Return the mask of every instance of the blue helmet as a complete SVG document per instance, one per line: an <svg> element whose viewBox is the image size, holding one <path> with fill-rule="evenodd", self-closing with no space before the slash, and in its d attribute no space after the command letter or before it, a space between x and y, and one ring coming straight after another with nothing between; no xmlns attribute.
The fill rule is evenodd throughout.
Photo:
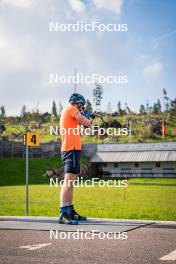
<svg viewBox="0 0 176 264"><path fill-rule="evenodd" d="M72 103L76 103L80 104L85 105L85 99L83 95L82 97L82 95L77 93L73 93L70 97L69 102Z"/></svg>

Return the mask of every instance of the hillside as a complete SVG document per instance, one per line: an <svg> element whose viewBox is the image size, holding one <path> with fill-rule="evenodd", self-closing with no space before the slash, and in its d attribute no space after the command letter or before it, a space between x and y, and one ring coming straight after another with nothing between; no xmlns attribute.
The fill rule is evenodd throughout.
<svg viewBox="0 0 176 264"><path fill-rule="evenodd" d="M117 129L126 127L129 131L128 135L118 135L111 136L105 135L97 137L97 135L91 136L83 136L83 143L97 143L97 139L99 143L108 143L143 142L155 142L164 140L165 141L176 141L176 116L168 113L161 113L159 114L145 114L147 115L135 114L118 116L114 114L110 115L104 114L102 118L97 117L93 120L93 124L104 128L113 127ZM9 140L22 141L23 135L25 133L26 125L23 125L14 118L7 117L2 119L0 124L4 124L5 129L0 131L1 138ZM50 122L46 122L40 123L36 121L29 121L27 126L28 131L38 131L41 135L41 142L55 141L59 140L59 136L54 135L50 135L50 126L55 127L59 125L59 120L52 119ZM162 134L163 119L166 124L166 135L163 139Z"/></svg>

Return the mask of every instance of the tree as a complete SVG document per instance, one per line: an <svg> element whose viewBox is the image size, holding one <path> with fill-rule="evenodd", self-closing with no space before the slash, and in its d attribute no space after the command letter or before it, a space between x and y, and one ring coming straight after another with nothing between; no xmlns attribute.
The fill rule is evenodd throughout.
<svg viewBox="0 0 176 264"><path fill-rule="evenodd" d="M46 123L50 121L51 117L51 114L47 112L46 112L42 114L41 115L41 121L42 123Z"/></svg>
<svg viewBox="0 0 176 264"><path fill-rule="evenodd" d="M146 114L147 113L144 105L142 105L144 104L140 105L139 113L142 114Z"/></svg>
<svg viewBox="0 0 176 264"><path fill-rule="evenodd" d="M176 110L176 97L175 99L171 101L171 108L175 110Z"/></svg>
<svg viewBox="0 0 176 264"><path fill-rule="evenodd" d="M167 92L165 88L164 87L162 93L163 91L163 112L166 111L168 111L170 106L170 100L168 96L167 97Z"/></svg>
<svg viewBox="0 0 176 264"><path fill-rule="evenodd" d="M94 101L96 106L96 110L97 110L97 106L100 106L101 104L102 98L103 100L102 94L103 96L103 90L102 86L96 83L95 84L95 88L93 90L93 101Z"/></svg>
<svg viewBox="0 0 176 264"><path fill-rule="evenodd" d="M131 114L131 110L127 104L127 102L125 102L125 114Z"/></svg>
<svg viewBox="0 0 176 264"><path fill-rule="evenodd" d="M89 99L86 100L85 108L86 110L92 112L93 111L91 101L90 103Z"/></svg>
<svg viewBox="0 0 176 264"><path fill-rule="evenodd" d="M158 103L154 103L153 108L153 113L155 114L159 114L161 111L161 104L159 98L157 102Z"/></svg>
<svg viewBox="0 0 176 264"><path fill-rule="evenodd" d="M158 110L157 103L154 103L153 106L153 114L158 114Z"/></svg>
<svg viewBox="0 0 176 264"><path fill-rule="evenodd" d="M153 107L151 106L149 106L148 111L148 112L150 115L153 111Z"/></svg>
<svg viewBox="0 0 176 264"><path fill-rule="evenodd" d="M175 117L176 113L176 98L173 100L171 100L171 106L170 111L171 115L174 115Z"/></svg>
<svg viewBox="0 0 176 264"><path fill-rule="evenodd" d="M6 115L5 110L5 106L1 106L0 109L1 110L0 117L5 117Z"/></svg>
<svg viewBox="0 0 176 264"><path fill-rule="evenodd" d="M147 99L146 106L146 112L149 113L149 110L150 108L148 100Z"/></svg>
<svg viewBox="0 0 176 264"><path fill-rule="evenodd" d="M160 99L158 99L157 104L158 108L158 112L161 112L161 104Z"/></svg>
<svg viewBox="0 0 176 264"><path fill-rule="evenodd" d="M118 101L117 106L117 111L118 115L122 115L123 113L123 111L121 107L121 103L122 102Z"/></svg>
<svg viewBox="0 0 176 264"><path fill-rule="evenodd" d="M39 116L39 101L37 101L36 106L36 111L35 111Z"/></svg>
<svg viewBox="0 0 176 264"><path fill-rule="evenodd" d="M58 116L61 116L61 113L63 109L63 104L62 106L61 102L59 102L58 111Z"/></svg>
<svg viewBox="0 0 176 264"><path fill-rule="evenodd" d="M25 105L24 104L21 110L21 111L20 115L22 119L23 118L26 116L26 111L27 109Z"/></svg>
<svg viewBox="0 0 176 264"><path fill-rule="evenodd" d="M57 109L55 101L53 101L52 108L52 112L51 110L52 115L56 118L58 117L57 113Z"/></svg>

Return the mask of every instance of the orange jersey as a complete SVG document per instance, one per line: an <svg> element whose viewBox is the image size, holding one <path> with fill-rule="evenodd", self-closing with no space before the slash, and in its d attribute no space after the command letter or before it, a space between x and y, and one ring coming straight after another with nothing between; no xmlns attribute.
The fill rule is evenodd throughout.
<svg viewBox="0 0 176 264"><path fill-rule="evenodd" d="M75 116L79 111L76 107L70 104L62 111L60 119L60 126L61 144L61 151L67 151L75 149L76 150L81 150L81 136L76 133L75 132L74 134L72 129L77 128L79 125L78 121L75 118Z"/></svg>

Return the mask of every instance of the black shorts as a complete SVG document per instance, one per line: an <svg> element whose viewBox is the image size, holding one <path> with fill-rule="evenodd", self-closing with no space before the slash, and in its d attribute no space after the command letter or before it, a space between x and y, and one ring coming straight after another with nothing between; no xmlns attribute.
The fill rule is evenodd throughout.
<svg viewBox="0 0 176 264"><path fill-rule="evenodd" d="M61 154L61 158L64 163L64 172L67 173L79 174L80 172L80 162L81 154L81 150L72 150L68 151L62 151Z"/></svg>

